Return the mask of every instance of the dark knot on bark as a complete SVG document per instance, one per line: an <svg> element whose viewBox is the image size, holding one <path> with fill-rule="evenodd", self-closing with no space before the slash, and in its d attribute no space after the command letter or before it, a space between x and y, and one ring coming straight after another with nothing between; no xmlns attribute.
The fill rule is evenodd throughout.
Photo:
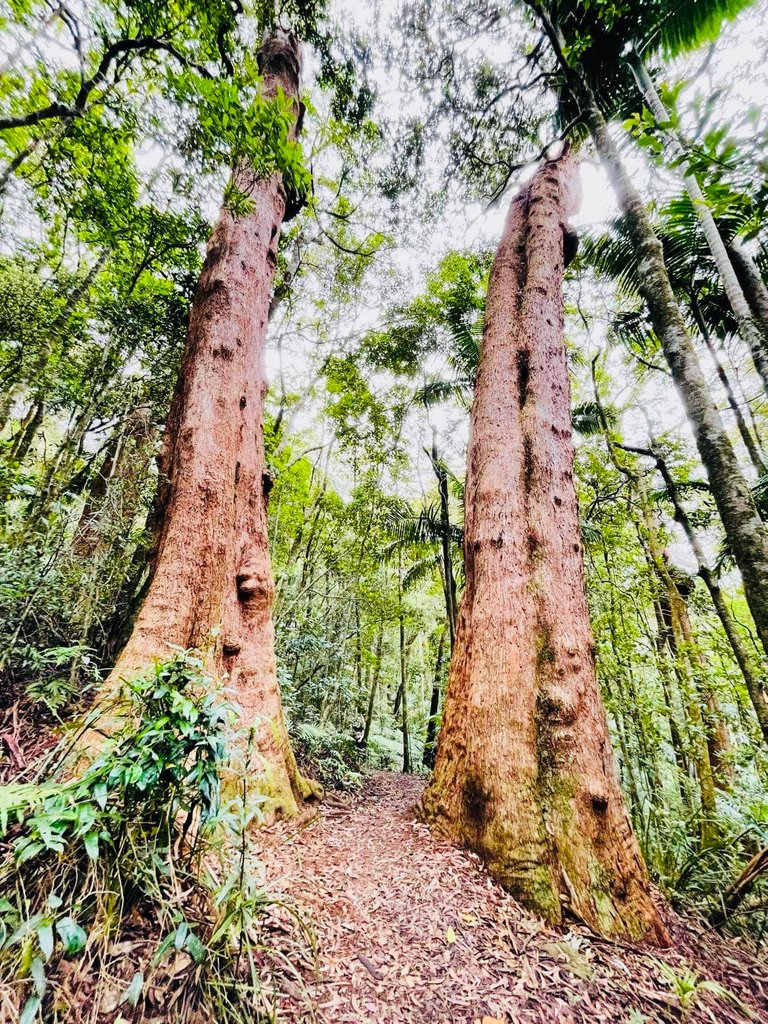
<svg viewBox="0 0 768 1024"><path fill-rule="evenodd" d="M307 203L307 193L289 186L284 183L283 188L285 199L285 211L283 219L283 223L287 223L297 216Z"/></svg>
<svg viewBox="0 0 768 1024"><path fill-rule="evenodd" d="M271 75L287 74L294 78L298 86L301 63L301 49L300 42L294 34L281 28L276 28L265 36L257 55L257 65L259 73L264 77Z"/></svg>
<svg viewBox="0 0 768 1024"><path fill-rule="evenodd" d="M564 268L567 268L576 257L579 247L579 236L575 229L568 225L563 224L562 228L563 232L563 250Z"/></svg>
<svg viewBox="0 0 768 1024"><path fill-rule="evenodd" d="M242 603L255 608L265 608L270 606L272 595L272 584L267 574L263 570L246 568L236 575L236 582L238 598Z"/></svg>

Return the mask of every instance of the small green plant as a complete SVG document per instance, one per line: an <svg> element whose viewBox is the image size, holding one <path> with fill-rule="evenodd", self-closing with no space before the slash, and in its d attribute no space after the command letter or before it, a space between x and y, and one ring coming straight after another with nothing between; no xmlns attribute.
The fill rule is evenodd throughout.
<svg viewBox="0 0 768 1024"><path fill-rule="evenodd" d="M50 714L56 716L100 679L98 666L90 649L81 645L48 648L39 651L27 646L22 653L22 663L26 671L35 673L26 686L26 692L29 698L45 707ZM71 671L73 664L78 668L76 674Z"/></svg>
<svg viewBox="0 0 768 1024"><path fill-rule="evenodd" d="M686 1016L697 1006L703 995L708 993L725 1000L735 1006L750 1019L756 1019L748 1007L731 992L721 984L712 980L702 979L698 971L685 967L677 970L667 964L659 962L659 969L662 981L667 985L678 1000L682 1016Z"/></svg>
<svg viewBox="0 0 768 1024"><path fill-rule="evenodd" d="M0 996L18 1004L22 1022L67 1020L73 991L103 1013L119 1013L136 1020L159 1015L169 1022L215 1019L226 1024L271 1018L276 974L287 968L285 960L276 968L261 925L276 904L261 886L249 834L261 815L260 800L243 782L239 792L223 796L222 780L234 713L203 673L202 662L193 654L183 653L128 686L127 724L106 742L98 758L74 777L65 777L72 758L63 756L43 781L0 787L0 832L5 838L0 874Z"/></svg>

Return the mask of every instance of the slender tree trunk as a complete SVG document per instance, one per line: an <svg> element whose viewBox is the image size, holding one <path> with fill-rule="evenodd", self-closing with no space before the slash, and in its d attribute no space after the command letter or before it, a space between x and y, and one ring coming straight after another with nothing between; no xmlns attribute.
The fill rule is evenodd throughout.
<svg viewBox="0 0 768 1024"><path fill-rule="evenodd" d="M758 269L748 252L733 238L726 246L730 259L754 318L766 339L768 339L768 290Z"/></svg>
<svg viewBox="0 0 768 1024"><path fill-rule="evenodd" d="M375 663L373 669L364 729L359 745L361 749L365 750L369 741L374 715L376 698L381 670L384 633L384 618L380 622L375 654Z"/></svg>
<svg viewBox="0 0 768 1024"><path fill-rule="evenodd" d="M647 503L639 502L644 512L643 524L635 520L639 542L654 583L653 605L657 626L657 638L655 647L658 670L667 709L671 741L678 769L680 794L684 806L688 806L686 753L676 718L676 710L672 697L672 688L664 655L665 634L667 629L657 592L658 578L648 540L641 526L648 526ZM618 443L611 433L609 423L602 402L598 385L596 369L597 355L592 361L591 371L594 395L608 456L617 471L629 480L632 496L643 486L638 472L617 457ZM604 547L604 554L607 569L607 553Z"/></svg>
<svg viewBox="0 0 768 1024"><path fill-rule="evenodd" d="M729 303L739 325L739 333L749 348L756 369L763 383L764 388L768 393L768 348L765 338L756 322L710 208L695 175L691 172L684 174L685 187L705 237ZM644 96L658 124L668 124L670 119L652 80L642 60L635 50L631 50L627 57L641 92ZM682 160L684 167L687 155L675 131L667 127L664 132L670 151L675 159Z"/></svg>
<svg viewBox="0 0 768 1024"><path fill-rule="evenodd" d="M732 777L732 768L727 758L730 747L730 738L721 708L710 682L708 666L694 633L686 600L677 587L677 606L675 611L682 648L685 652L693 671L693 684L691 698L695 703L697 723L701 722L705 738L712 777L715 787L728 790Z"/></svg>
<svg viewBox="0 0 768 1024"><path fill-rule="evenodd" d="M669 664L665 653L666 645L666 626L657 590L658 578L648 545L638 526L641 544L653 585L652 601L657 629L654 646L657 669L663 692L671 741L679 776L681 798L684 806L689 808L690 804L687 783L689 778L688 755L678 720L678 708L681 703L678 692L674 689L674 677L669 670Z"/></svg>
<svg viewBox="0 0 768 1024"><path fill-rule="evenodd" d="M691 310L707 349L714 363L718 377L722 385L730 408L734 416L740 435L754 467L759 476L765 473L767 468L759 449L756 441L746 422L727 373L721 362L710 333L702 315L696 296L691 294Z"/></svg>
<svg viewBox="0 0 768 1024"><path fill-rule="evenodd" d="M407 677L407 652L405 640L405 626L402 587L402 562L399 567L398 582L399 616L400 694L402 739L403 743L403 772L407 774L412 771L410 744L408 708Z"/></svg>
<svg viewBox="0 0 768 1024"><path fill-rule="evenodd" d="M682 500L678 487L664 459L653 448L650 453L654 459L664 481L666 489L675 510L675 517L682 527L697 561L698 573L705 584L741 672L764 739L768 744L768 707L758 668L746 643L742 637L726 603L724 596L709 565L700 540L693 527Z"/></svg>
<svg viewBox="0 0 768 1024"><path fill-rule="evenodd" d="M430 768L434 768L436 748L437 722L439 707L445 642L445 628L440 631L430 703L429 715L422 759L423 766Z"/></svg>
<svg viewBox="0 0 768 1024"><path fill-rule="evenodd" d="M663 632L660 636L660 648L668 645L679 684L688 721L692 755L698 781L701 806L700 834L703 847L710 845L715 837L716 806L715 777L710 757L709 737L702 713L699 692L703 685L701 664L694 659L687 608L665 561L663 545L655 515L651 508L642 474L638 473L635 478L637 498L643 515L646 539L652 568L659 588L659 600Z"/></svg>
<svg viewBox="0 0 768 1024"><path fill-rule="evenodd" d="M582 113L617 195L630 235L639 255L640 287L691 424L701 459L708 474L711 490L743 580L745 594L763 647L768 653L768 533L759 515L730 439L715 405L672 289L663 257L662 246L652 227L641 197L625 170L593 93L581 79L573 80L573 72L569 69L572 85L581 101Z"/></svg>
<svg viewBox="0 0 768 1024"><path fill-rule="evenodd" d="M74 531L71 546L74 555L85 560L93 556L99 544L98 511L107 493L109 483L114 470L115 460L126 424L121 424L110 436L98 469L93 473L86 491L85 499L78 523Z"/></svg>
<svg viewBox="0 0 768 1024"><path fill-rule="evenodd" d="M614 714L619 730L620 742L624 748L628 775L632 775L630 794L634 793L634 807L639 808L639 788L634 780L634 764L631 760L630 728L624 724L625 711L630 711L629 717L639 756L638 761L647 781L646 793L656 793L661 791L661 781L658 771L656 745L654 741L655 728L647 727L634 682L631 660L622 654L618 640L616 625L617 619L621 622L621 611L615 599L616 588L611 577L611 568L606 545L602 544L605 573L608 584L610 604L609 630L612 652L619 670L615 675L615 686L620 701L614 703Z"/></svg>
<svg viewBox="0 0 768 1024"><path fill-rule="evenodd" d="M263 441L263 405L265 389L263 347L280 230L286 207L286 191L278 173L263 179L245 165L236 168L234 184L253 201L251 211L237 217L225 207L213 232L191 313L186 345L160 460L165 482L160 504L164 510L151 582L131 635L105 687L113 691L123 678L140 674L158 658L168 658L176 647L209 646L213 631L219 633L209 655L210 668L218 677L227 674L245 725L253 725L257 750L252 769L271 799L268 811L293 813L311 788L298 772L285 729L276 672L271 612L273 593L267 534L267 503L270 481L266 471ZM279 88L299 112L299 45L293 37L278 30L266 39L258 55L265 96L273 97Z"/></svg>
<svg viewBox="0 0 768 1024"><path fill-rule="evenodd" d="M437 434L433 427L431 452L428 452L437 481L440 504L441 528L441 549L443 568L443 577L447 619L449 631L450 652L454 649L456 624L458 614L456 584L451 555L451 528L448 483L448 477L445 467L440 459L437 444Z"/></svg>
<svg viewBox="0 0 768 1024"><path fill-rule="evenodd" d="M567 909L602 934L668 941L652 899L648 877L621 792L595 671L594 648L585 593L583 558L573 472L568 371L563 332L562 282L564 221L577 205L577 167L569 154L545 165L512 202L490 277L482 352L471 418L466 494L465 533L466 586L448 684L434 775L423 799L423 812L440 832L480 853L492 874L524 904L556 923Z"/></svg>
<svg viewBox="0 0 768 1024"><path fill-rule="evenodd" d="M361 626L359 602L356 596L354 602L355 634L355 670L357 687L358 693L362 691L363 685L363 667Z"/></svg>
<svg viewBox="0 0 768 1024"><path fill-rule="evenodd" d="M12 442L9 453L9 460L21 464L25 458L34 441L43 420L45 409L44 398L38 397L33 402L20 424L19 430Z"/></svg>

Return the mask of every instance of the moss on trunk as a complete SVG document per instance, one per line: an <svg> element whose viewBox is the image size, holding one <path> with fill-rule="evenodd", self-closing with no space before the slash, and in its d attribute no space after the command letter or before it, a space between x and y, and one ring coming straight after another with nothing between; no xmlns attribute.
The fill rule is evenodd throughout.
<svg viewBox="0 0 768 1024"><path fill-rule="evenodd" d="M571 441L569 380L563 332L562 276L565 221L578 202L578 174L571 154L544 165L512 203L490 277L482 352L471 420L465 510L466 589L459 617L434 775L421 804L424 815L442 834L478 852L492 873L522 903L556 924L567 910L604 935L665 942L666 936L650 895L648 878L621 794L595 672L594 649L587 608Z"/></svg>

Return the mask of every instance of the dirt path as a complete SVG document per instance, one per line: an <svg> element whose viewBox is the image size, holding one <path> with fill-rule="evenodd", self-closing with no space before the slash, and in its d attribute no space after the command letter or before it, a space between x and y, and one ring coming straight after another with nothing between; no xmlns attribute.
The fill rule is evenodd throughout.
<svg viewBox="0 0 768 1024"><path fill-rule="evenodd" d="M695 1022L768 1021L768 965L752 960L733 942L726 943L706 931L670 918L676 946L662 957L680 976L692 968L724 985L742 1005L702 989L692 997L693 1009L688 1014L673 986L663 981L658 954L595 940L580 926L562 932L547 928L526 913L483 873L476 858L435 840L412 812L422 786L418 779L384 772L371 779L362 800L348 807L328 805L310 825L280 824L271 830L264 855L268 887L287 893L314 922L318 949L318 974L307 977L308 995L286 999L280 1011L282 1021L317 1021L321 1024L463 1024L476 1021L485 1024L588 1024L646 1024L677 1021Z"/></svg>

